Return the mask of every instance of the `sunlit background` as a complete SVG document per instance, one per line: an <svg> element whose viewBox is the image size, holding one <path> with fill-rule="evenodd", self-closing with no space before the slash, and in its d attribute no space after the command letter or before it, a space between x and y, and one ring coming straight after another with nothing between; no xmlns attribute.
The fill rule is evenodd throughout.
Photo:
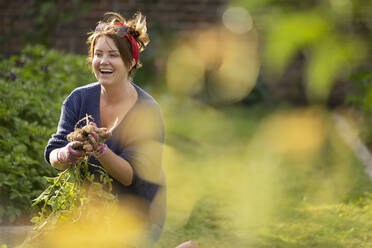
<svg viewBox="0 0 372 248"><path fill-rule="evenodd" d="M138 1L107 1L108 9L127 11L125 5L131 10L142 10L148 17L151 45L140 55L144 66L137 72L134 81L155 97L161 107L166 127L166 138L163 155L163 166L166 174L168 202L167 218L158 248L174 247L187 240L194 240L202 247L372 247L371 223L372 157L369 151L372 147L371 117L372 95L372 78L371 57L372 1L330 0L308 1L236 0L222 1L216 6L203 1L193 6L185 2L183 7L164 1ZM75 87L95 79L90 75L78 43L60 44L56 32L77 22L89 31L100 17L88 18L90 11L97 11L100 2L73 1L68 9L71 17L58 16L54 31L40 23L50 20L59 1L50 2L34 1L34 9L40 16L37 22L40 39L30 42L20 42L19 50L9 53L10 45L3 46L0 77L2 104L0 108L0 179L1 197L0 216L4 225L28 225L27 218L31 212L27 207L28 201L21 202L22 195L37 195L46 183L28 182L31 170L40 177L52 173L46 169L32 169L49 166L43 161L41 150L56 127L60 105L67 94ZM100 224L101 218L90 218L82 227L62 226L59 234L45 240L41 247L91 247L104 243L109 247L114 247L123 240L136 239L135 230L141 227L141 222L124 209L112 221L113 228L108 232ZM24 236L11 235L4 230L0 237L0 243L17 244ZM3 22L5 30L1 42L12 40L17 29ZM179 12L165 12L157 15L150 7L165 9L174 5ZM19 90L34 90L40 80L44 82L34 98ZM40 100L53 92L59 95L57 100ZM12 190L20 177L25 183L22 189ZM93 209L97 216L106 217L107 210ZM82 240L78 230L90 236L92 240ZM60 53L49 48L63 49L66 53ZM17 141L10 138L9 133L19 137ZM73 61L75 69L66 66ZM14 103L14 98L25 104ZM191 19L199 13L200 18Z"/></svg>

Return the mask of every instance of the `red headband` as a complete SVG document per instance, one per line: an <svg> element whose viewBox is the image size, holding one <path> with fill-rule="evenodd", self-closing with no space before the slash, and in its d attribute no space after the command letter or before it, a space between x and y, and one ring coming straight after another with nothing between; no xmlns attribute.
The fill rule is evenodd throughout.
<svg viewBox="0 0 372 248"><path fill-rule="evenodd" d="M115 24L118 26L122 26L126 29L125 30L121 29L117 30L119 36L125 36L129 41L131 45L132 51L132 56L136 62L137 65L139 58L139 48L137 42L133 36L127 32L128 27L123 24L122 22L119 22Z"/></svg>

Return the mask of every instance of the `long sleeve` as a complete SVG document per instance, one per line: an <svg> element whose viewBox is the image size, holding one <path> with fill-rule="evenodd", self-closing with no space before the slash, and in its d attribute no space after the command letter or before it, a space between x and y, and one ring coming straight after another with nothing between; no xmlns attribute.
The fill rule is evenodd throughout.
<svg viewBox="0 0 372 248"><path fill-rule="evenodd" d="M144 103L146 104L137 105L135 110L131 114L123 126L120 126L120 136L123 140L120 156L127 160L133 168L134 172L132 187L140 196L144 197L150 202L151 202L156 193L159 185L165 185L165 177L161 165L163 144L164 140L164 126L159 107L154 103Z"/></svg>
<svg viewBox="0 0 372 248"><path fill-rule="evenodd" d="M164 139L164 125L159 106L154 102L146 102L143 104L137 105L135 110L131 114L119 131L124 141L120 155L130 163L133 168L134 174L132 185L130 187L137 195L144 198L149 205L149 213L150 221L162 227L165 219L166 203L166 188L165 190L166 180L165 175L161 165Z"/></svg>
<svg viewBox="0 0 372 248"><path fill-rule="evenodd" d="M45 149L44 154L45 159L50 165L49 155L54 149L59 148L65 146L68 142L66 138L68 134L74 130L74 124L79 120L76 113L76 109L79 105L79 99L75 94L71 94L63 103L61 109L61 113L56 133L51 136Z"/></svg>

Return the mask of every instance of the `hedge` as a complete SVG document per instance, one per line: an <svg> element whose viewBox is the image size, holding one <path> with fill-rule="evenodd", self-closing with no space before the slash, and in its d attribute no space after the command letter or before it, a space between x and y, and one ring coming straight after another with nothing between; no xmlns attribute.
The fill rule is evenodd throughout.
<svg viewBox="0 0 372 248"><path fill-rule="evenodd" d="M29 217L35 209L31 209L32 199L36 198L46 186L45 176L51 176L56 175L56 171L45 161L43 156L44 148L51 134L55 133L59 117L61 105L65 97L76 87L91 82L95 80L87 63L86 57L68 54L54 50L48 50L41 46L28 46L19 55L0 61L0 223L28 223Z"/></svg>

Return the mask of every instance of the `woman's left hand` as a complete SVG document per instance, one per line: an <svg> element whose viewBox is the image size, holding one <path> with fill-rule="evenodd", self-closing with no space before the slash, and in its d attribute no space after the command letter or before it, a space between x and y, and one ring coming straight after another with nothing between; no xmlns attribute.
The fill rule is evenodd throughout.
<svg viewBox="0 0 372 248"><path fill-rule="evenodd" d="M93 147L93 151L91 152L87 152L88 155L93 156L97 158L101 157L109 148L108 147L104 142L97 144L94 146Z"/></svg>
<svg viewBox="0 0 372 248"><path fill-rule="evenodd" d="M97 132L93 131L88 136L88 140L91 145L92 145L93 149L93 151L91 152L87 152L88 155L91 155L97 158L101 157L108 149L107 145L104 143L104 139L105 140L111 136L111 133L109 137L100 137L100 136ZM95 127L95 123L93 123L94 125Z"/></svg>

